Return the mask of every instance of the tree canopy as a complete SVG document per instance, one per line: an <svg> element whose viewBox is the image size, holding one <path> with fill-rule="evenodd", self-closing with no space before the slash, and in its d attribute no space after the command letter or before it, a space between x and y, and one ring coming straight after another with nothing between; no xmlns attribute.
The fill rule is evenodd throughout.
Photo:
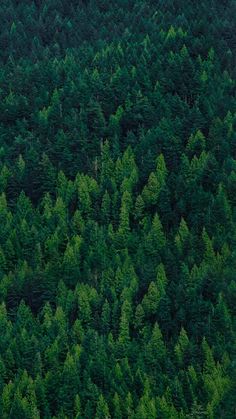
<svg viewBox="0 0 236 419"><path fill-rule="evenodd" d="M24 0L2 0L0 6L0 286L0 417L4 419L83 419L185 419L233 419L236 414L236 307L236 73L235 1L129 0L73 0Z"/></svg>

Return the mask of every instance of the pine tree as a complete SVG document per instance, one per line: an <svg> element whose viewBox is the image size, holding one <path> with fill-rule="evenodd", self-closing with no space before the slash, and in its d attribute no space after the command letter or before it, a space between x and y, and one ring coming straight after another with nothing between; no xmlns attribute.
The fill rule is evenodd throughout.
<svg viewBox="0 0 236 419"><path fill-rule="evenodd" d="M103 395L100 395L97 403L95 419L110 419L111 417L109 411L109 409L107 403L104 398Z"/></svg>
<svg viewBox="0 0 236 419"><path fill-rule="evenodd" d="M127 300L125 300L122 306L121 311L120 325L119 342L125 347L129 342L130 338L130 334L129 330L131 313L132 313L132 308L130 304Z"/></svg>
<svg viewBox="0 0 236 419"><path fill-rule="evenodd" d="M164 234L162 225L160 220L158 214L156 214L153 219L151 229L147 237L147 241L146 244L148 252L149 253L156 256L165 245L166 243L166 239Z"/></svg>
<svg viewBox="0 0 236 419"><path fill-rule="evenodd" d="M122 419L121 403L120 400L119 396L116 392L113 399L114 412L114 416L113 414L114 419Z"/></svg>
<svg viewBox="0 0 236 419"><path fill-rule="evenodd" d="M72 355L68 353L64 364L62 373L61 378L61 386L59 394L60 407L62 408L65 415L72 416L74 411L75 399L78 392L79 382L78 376L78 372L75 361Z"/></svg>
<svg viewBox="0 0 236 419"><path fill-rule="evenodd" d="M166 350L161 331L157 323L156 322L153 328L151 338L148 344L147 343L146 353L147 361L150 366L150 368L154 369L155 371L159 371L162 366L164 365L166 354Z"/></svg>
<svg viewBox="0 0 236 419"><path fill-rule="evenodd" d="M179 336L178 341L175 347L175 354L178 362L182 367L185 363L186 361L185 354L186 356L186 352L189 346L189 340L186 332L184 328L181 328L181 330Z"/></svg>
<svg viewBox="0 0 236 419"><path fill-rule="evenodd" d="M102 329L103 333L108 333L110 328L110 323L111 311L110 306L108 301L106 300L103 305L102 310L101 321L102 319Z"/></svg>

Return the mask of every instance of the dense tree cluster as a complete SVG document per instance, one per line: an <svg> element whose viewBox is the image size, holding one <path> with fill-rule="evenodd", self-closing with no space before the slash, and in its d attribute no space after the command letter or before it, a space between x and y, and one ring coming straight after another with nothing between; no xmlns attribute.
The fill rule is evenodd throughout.
<svg viewBox="0 0 236 419"><path fill-rule="evenodd" d="M233 419L236 415L236 151L236 60L235 1L127 0L68 1L64 0L2 0L0 6L1 33L0 39L0 292L0 417L4 419L83 419L186 419Z"/></svg>

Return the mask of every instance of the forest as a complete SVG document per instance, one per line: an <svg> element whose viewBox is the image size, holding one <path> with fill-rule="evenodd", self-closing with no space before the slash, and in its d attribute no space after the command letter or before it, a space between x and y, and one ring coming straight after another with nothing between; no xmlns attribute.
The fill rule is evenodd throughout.
<svg viewBox="0 0 236 419"><path fill-rule="evenodd" d="M23 0L0 0L0 360L0 419L236 419L236 4L235 0Z"/></svg>

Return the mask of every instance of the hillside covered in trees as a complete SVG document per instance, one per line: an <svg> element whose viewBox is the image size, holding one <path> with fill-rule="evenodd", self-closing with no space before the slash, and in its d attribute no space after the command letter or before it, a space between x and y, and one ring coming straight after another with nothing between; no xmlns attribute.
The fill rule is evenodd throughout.
<svg viewBox="0 0 236 419"><path fill-rule="evenodd" d="M1 0L0 5L0 352L0 417L4 419L234 419L236 415L236 90L236 2L232 0L89 0Z"/></svg>

